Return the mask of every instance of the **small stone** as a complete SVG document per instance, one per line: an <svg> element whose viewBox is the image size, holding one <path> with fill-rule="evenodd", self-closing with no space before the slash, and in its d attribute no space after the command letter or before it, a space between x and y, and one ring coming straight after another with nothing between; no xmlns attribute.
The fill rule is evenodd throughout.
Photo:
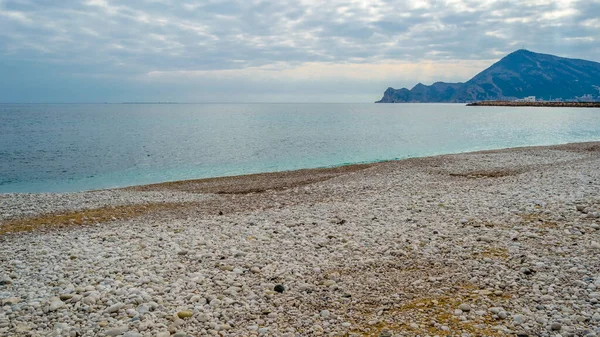
<svg viewBox="0 0 600 337"><path fill-rule="evenodd" d="M379 337L392 337L393 335L389 330L385 330L385 328L379 335Z"/></svg>
<svg viewBox="0 0 600 337"><path fill-rule="evenodd" d="M129 330L128 326L125 325L110 329L108 329L105 333L106 335L111 337L118 336L123 334Z"/></svg>
<svg viewBox="0 0 600 337"><path fill-rule="evenodd" d="M268 333L269 329L270 328L264 327L259 329L258 330L258 331L260 335L264 335L264 334Z"/></svg>
<svg viewBox="0 0 600 337"><path fill-rule="evenodd" d="M534 273L534 271L528 268L523 267L525 268L521 268L521 272L526 275L530 275Z"/></svg>
<svg viewBox="0 0 600 337"><path fill-rule="evenodd" d="M527 319L527 317L523 315L517 314L513 316L513 323L516 325L520 325L524 323Z"/></svg>
<svg viewBox="0 0 600 337"><path fill-rule="evenodd" d="M308 291L312 289L312 285L304 283L302 283L298 285L297 288L299 291Z"/></svg>
<svg viewBox="0 0 600 337"><path fill-rule="evenodd" d="M323 285L327 287L335 285L337 283L333 280L325 280L323 283Z"/></svg>
<svg viewBox="0 0 600 337"><path fill-rule="evenodd" d="M559 323L556 322L551 324L550 329L553 331L560 331L562 327L563 326Z"/></svg>
<svg viewBox="0 0 600 337"><path fill-rule="evenodd" d="M185 332L180 331L176 332L173 336L174 337L185 337L188 335Z"/></svg>
<svg viewBox="0 0 600 337"><path fill-rule="evenodd" d="M508 317L508 313L505 311L501 311L497 314L498 316L498 317L502 319L506 319Z"/></svg>
<svg viewBox="0 0 600 337"><path fill-rule="evenodd" d="M177 251L177 255L183 256L188 254L188 251L186 250L182 250L178 252Z"/></svg>
<svg viewBox="0 0 600 337"><path fill-rule="evenodd" d="M585 210L585 206L583 205L576 205L576 210L580 212L584 212Z"/></svg>
<svg viewBox="0 0 600 337"><path fill-rule="evenodd" d="M19 303L20 301L21 303L21 299L17 297L10 297L12 298L8 298L0 300L0 303L3 305L14 305Z"/></svg>
<svg viewBox="0 0 600 337"><path fill-rule="evenodd" d="M95 304L97 302L97 298L94 296L91 295L86 297L82 300L83 302L84 303L90 305Z"/></svg>
<svg viewBox="0 0 600 337"><path fill-rule="evenodd" d="M181 311L177 312L177 315L180 319L189 318L193 316L193 312L191 311Z"/></svg>
<svg viewBox="0 0 600 337"><path fill-rule="evenodd" d="M600 322L600 312L596 312L592 317L592 320L595 321Z"/></svg>
<svg viewBox="0 0 600 337"><path fill-rule="evenodd" d="M169 331L161 331L156 334L156 337L170 337L170 335L171 335Z"/></svg>
<svg viewBox="0 0 600 337"><path fill-rule="evenodd" d="M490 307L492 308L487 309L494 314L498 314L500 312L504 310L500 307Z"/></svg>
<svg viewBox="0 0 600 337"><path fill-rule="evenodd" d="M136 331L129 331L124 334L123 333L123 337L143 337L143 335Z"/></svg>
<svg viewBox="0 0 600 337"><path fill-rule="evenodd" d="M327 318L331 315L330 314L329 310L323 310L320 312L320 316L323 318Z"/></svg>
<svg viewBox="0 0 600 337"><path fill-rule="evenodd" d="M114 304L108 307L105 311L108 313L115 313L119 311L124 305L124 304L119 302L119 303Z"/></svg>
<svg viewBox="0 0 600 337"><path fill-rule="evenodd" d="M471 306L468 304L464 303L460 305L459 306L458 308L464 312L469 312L471 310Z"/></svg>
<svg viewBox="0 0 600 337"><path fill-rule="evenodd" d="M137 311L140 314L144 314L150 312L150 307L146 304L142 304L138 306Z"/></svg>
<svg viewBox="0 0 600 337"><path fill-rule="evenodd" d="M73 295L71 294L63 294L59 296L60 300L65 301L69 300L69 299L73 298Z"/></svg>
<svg viewBox="0 0 600 337"><path fill-rule="evenodd" d="M274 291L278 292L279 293L283 293L285 290L284 286L280 284L279 284L274 287Z"/></svg>
<svg viewBox="0 0 600 337"><path fill-rule="evenodd" d="M251 267L250 270L251 272L257 274L255 273L260 273L261 271L261 269L259 267L255 266Z"/></svg>
<svg viewBox="0 0 600 337"><path fill-rule="evenodd" d="M109 323L106 321L102 321L97 324L101 327L105 327L108 326Z"/></svg>
<svg viewBox="0 0 600 337"><path fill-rule="evenodd" d="M55 298L55 299L51 301L49 308L50 311L55 311L61 308L66 304L60 300L61 299Z"/></svg>

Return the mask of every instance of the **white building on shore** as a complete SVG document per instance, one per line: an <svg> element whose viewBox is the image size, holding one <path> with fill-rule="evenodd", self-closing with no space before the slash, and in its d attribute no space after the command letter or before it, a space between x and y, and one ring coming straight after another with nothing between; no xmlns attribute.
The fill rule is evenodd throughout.
<svg viewBox="0 0 600 337"><path fill-rule="evenodd" d="M534 96L528 96L522 99L517 99L516 102L534 102L536 101L536 97Z"/></svg>

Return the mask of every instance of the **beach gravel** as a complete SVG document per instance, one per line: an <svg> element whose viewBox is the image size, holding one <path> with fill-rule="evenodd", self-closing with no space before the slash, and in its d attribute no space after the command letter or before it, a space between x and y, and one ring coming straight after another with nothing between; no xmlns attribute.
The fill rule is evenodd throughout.
<svg viewBox="0 0 600 337"><path fill-rule="evenodd" d="M234 187L243 177L215 181L157 185L135 189L57 194L9 194L0 196L0 222L35 220L39 216L110 206L156 204L183 206L95 223L0 234L0 336L437 336L600 336L600 217L600 142L510 149L395 161L339 170L329 176L322 170L285 174L252 176L241 191ZM52 221L65 220L57 215Z"/></svg>

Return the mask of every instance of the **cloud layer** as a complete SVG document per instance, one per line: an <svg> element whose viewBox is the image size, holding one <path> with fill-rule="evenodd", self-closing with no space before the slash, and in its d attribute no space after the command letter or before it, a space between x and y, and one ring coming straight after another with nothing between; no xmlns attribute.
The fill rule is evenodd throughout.
<svg viewBox="0 0 600 337"><path fill-rule="evenodd" d="M374 0L284 1L242 0L168 1L144 0L128 1L90 0L86 1L0 0L0 69L9 76L0 80L0 101L80 101L71 97L75 91L87 100L147 100L151 98L196 101L229 97L232 89L239 93L236 100L250 100L254 97L263 97L268 100L297 95L345 100L347 96L372 101L388 86L408 86L440 80L464 81L502 56L522 47L535 51L600 61L600 0L586 1L524 1L422 0L408 1ZM97 96L84 90L94 90Z"/></svg>

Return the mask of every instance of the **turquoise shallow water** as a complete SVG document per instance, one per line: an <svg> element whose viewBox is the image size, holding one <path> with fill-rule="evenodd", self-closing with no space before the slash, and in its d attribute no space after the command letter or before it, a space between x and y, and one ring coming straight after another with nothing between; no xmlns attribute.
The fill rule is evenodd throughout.
<svg viewBox="0 0 600 337"><path fill-rule="evenodd" d="M34 104L0 104L0 193L17 192L63 192L126 186L176 180L309 168L507 147L600 140L600 109L472 107L456 104L154 104Z"/></svg>

